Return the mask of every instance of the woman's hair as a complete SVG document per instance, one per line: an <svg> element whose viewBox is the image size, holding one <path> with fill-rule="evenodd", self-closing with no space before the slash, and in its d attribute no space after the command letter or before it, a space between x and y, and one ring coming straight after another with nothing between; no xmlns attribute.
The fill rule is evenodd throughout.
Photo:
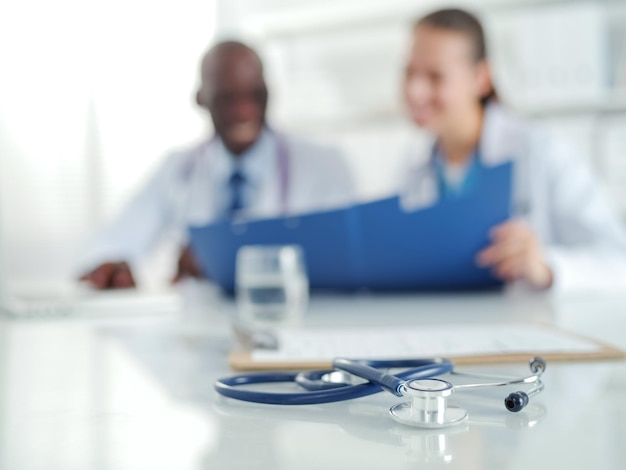
<svg viewBox="0 0 626 470"><path fill-rule="evenodd" d="M471 43L473 52L472 59L476 63L487 59L487 47L484 30L479 20L472 14L464 10L458 9L443 9L431 13L421 18L415 22L415 27L426 26L460 33L465 35ZM492 83L491 91L485 96L481 98L481 103L484 105L490 101L498 101L498 95Z"/></svg>

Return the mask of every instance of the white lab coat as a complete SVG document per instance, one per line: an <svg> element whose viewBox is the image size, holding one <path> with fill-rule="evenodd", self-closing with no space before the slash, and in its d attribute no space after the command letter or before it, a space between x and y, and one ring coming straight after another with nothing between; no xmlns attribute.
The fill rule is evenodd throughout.
<svg viewBox="0 0 626 470"><path fill-rule="evenodd" d="M514 215L526 221L542 242L548 261L554 273L554 292L569 293L626 286L626 231L623 223L603 192L588 165L567 145L533 125L515 116L496 103L487 106L479 153L483 164L487 166L495 166L508 161L514 161L513 191ZM423 208L433 204L438 198L437 181L430 163L434 141L432 137L412 144L402 183L402 202L407 209Z"/></svg>
<svg viewBox="0 0 626 470"><path fill-rule="evenodd" d="M188 226L209 223L223 216L228 204L229 194L228 181L236 164L219 139L213 137L192 148L172 154L120 214L91 244L82 258L81 270L86 271L106 261L126 261L132 264L137 263L163 238L169 238L181 245L186 242L186 230ZM316 211L344 206L353 203L354 192L353 183L343 155L337 150L266 130L258 141L239 160L250 184L245 196L248 204L238 215L245 218L259 218ZM287 191L283 195L279 166L278 138L286 149L287 171Z"/></svg>

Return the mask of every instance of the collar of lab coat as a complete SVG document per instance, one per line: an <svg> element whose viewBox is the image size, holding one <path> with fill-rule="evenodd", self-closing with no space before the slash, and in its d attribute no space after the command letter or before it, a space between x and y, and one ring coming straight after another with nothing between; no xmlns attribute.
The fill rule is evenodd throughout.
<svg viewBox="0 0 626 470"><path fill-rule="evenodd" d="M491 102L486 106L479 151L479 155L482 164L489 167L498 165L513 160L520 151L522 143L520 129L521 121L496 102ZM436 140L435 135L430 135L425 139L420 139L420 144L413 146L412 167L418 169L430 164Z"/></svg>
<svg viewBox="0 0 626 470"><path fill-rule="evenodd" d="M519 118L515 116L496 102L490 102L486 108L480 146L480 157L483 164L487 166L496 166L511 161L516 158L523 149L523 132L520 132L524 125Z"/></svg>
<svg viewBox="0 0 626 470"><path fill-rule="evenodd" d="M497 103L494 102L487 104L478 155L482 164L487 167L493 167L516 159L524 151L523 140L522 123L514 116ZM433 153L436 137L431 135L424 139L423 133L419 143L412 145L410 162L406 173L401 184L401 202L405 210L414 210L431 206L439 199L439 193L436 178L432 164Z"/></svg>

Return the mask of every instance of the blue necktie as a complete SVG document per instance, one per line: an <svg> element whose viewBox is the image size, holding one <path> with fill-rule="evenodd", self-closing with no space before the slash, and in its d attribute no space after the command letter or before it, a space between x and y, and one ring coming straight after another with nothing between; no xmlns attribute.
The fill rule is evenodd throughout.
<svg viewBox="0 0 626 470"><path fill-rule="evenodd" d="M246 182L246 178L240 170L235 170L232 174L229 180L230 194L230 203L228 207L228 215L233 216L237 212L244 208L244 199L243 195L244 189Z"/></svg>

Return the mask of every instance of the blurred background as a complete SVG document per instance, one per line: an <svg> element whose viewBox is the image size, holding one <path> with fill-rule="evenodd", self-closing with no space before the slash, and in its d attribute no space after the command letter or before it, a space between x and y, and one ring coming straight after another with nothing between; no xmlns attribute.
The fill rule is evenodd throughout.
<svg viewBox="0 0 626 470"><path fill-rule="evenodd" d="M210 132L209 120L194 103L200 55L215 40L235 38L249 42L263 56L271 94L270 117L275 128L340 145L348 156L363 200L389 193L404 152L402 136L410 130L401 104L400 86L411 23L422 13L452 4L437 0L184 0L165 2L142 0L26 0L0 3L0 234L3 239L5 269L11 279L40 279L72 275L82 245L111 219L170 151L193 143ZM479 14L487 29L498 90L503 101L529 119L538 121L569 140L590 161L620 209L626 216L626 3L622 0L456 0L452 6L466 7Z"/></svg>

